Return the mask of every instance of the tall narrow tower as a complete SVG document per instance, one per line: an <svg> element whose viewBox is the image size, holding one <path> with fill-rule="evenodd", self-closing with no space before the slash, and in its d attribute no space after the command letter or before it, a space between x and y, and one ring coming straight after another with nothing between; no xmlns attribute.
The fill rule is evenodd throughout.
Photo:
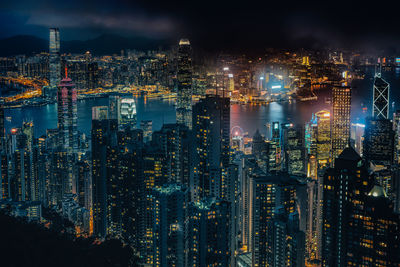
<svg viewBox="0 0 400 267"><path fill-rule="evenodd" d="M384 80L381 76L381 71L380 67L379 67L375 74L374 82L373 87L373 107L372 114L373 118L378 119L388 119L389 117L389 95L390 87L389 83Z"/></svg>
<svg viewBox="0 0 400 267"><path fill-rule="evenodd" d="M59 29L57 28L50 28L49 45L49 73L50 87L55 88L56 88L59 83L61 79L61 72L60 51L60 40Z"/></svg>
<svg viewBox="0 0 400 267"><path fill-rule="evenodd" d="M332 163L349 144L350 132L350 120L351 98L351 88L345 84L340 85L342 86L334 86L332 93L333 98L332 101L332 115L333 115L331 128L332 148Z"/></svg>
<svg viewBox="0 0 400 267"><path fill-rule="evenodd" d="M177 123L183 124L187 126L191 129L192 123L191 115L192 105L192 68L191 47L190 43L188 39L181 39L179 43L178 53L177 72L177 96L176 115Z"/></svg>
<svg viewBox="0 0 400 267"><path fill-rule="evenodd" d="M78 144L77 119L77 94L74 83L72 81L68 76L66 69L64 79L62 79L58 87L57 95L58 127L60 135L60 141L65 149L70 149L76 151Z"/></svg>

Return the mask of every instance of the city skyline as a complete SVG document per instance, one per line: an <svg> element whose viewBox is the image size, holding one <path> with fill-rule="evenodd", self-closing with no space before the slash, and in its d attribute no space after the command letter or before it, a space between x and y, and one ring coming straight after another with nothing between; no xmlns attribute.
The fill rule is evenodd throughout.
<svg viewBox="0 0 400 267"><path fill-rule="evenodd" d="M400 266L400 101L400 91L400 56L394 50L375 53L340 47L335 41L332 47L321 47L313 35L314 48L284 48L279 37L278 48L267 47L270 38L261 36L259 45L243 45L253 41L252 30L243 33L240 26L258 23L260 16L245 24L246 12L253 10L245 2L242 7L243 14L230 26L239 28L235 35L214 39L214 29L205 35L196 28L189 34L177 38L186 28L177 31L176 19L182 14L180 22L193 27L204 6L192 13L193 4L182 3L179 7L155 1L152 9L146 3L102 2L89 12L82 8L93 5L91 1L78 5L74 2L61 4L55 12L50 1L40 13L33 8L28 23L47 28L46 47L31 52L11 54L0 58L0 225L9 228L5 234L5 266L180 266L273 267ZM75 30L77 35L99 32L106 28L122 33L127 30L146 35L156 43L157 38L173 38L173 45L138 49L126 43L122 48L115 43L117 35L111 35L110 47L118 47L114 53L99 53L81 48L81 52L63 53L63 46L70 30ZM320 12L320 8L310 3L291 3L281 18L298 20L300 30L303 22L296 14L311 6L308 12ZM221 8L227 13L219 19L230 17L236 6L221 7L217 4L204 24L219 28L212 14ZM218 53L203 53L205 40ZM237 44L248 53L238 53L232 50ZM8 8L24 9L30 6L27 1L25 8L9 3ZM329 42L329 27L321 25L327 32L323 39ZM332 29L340 30L343 25L338 20ZM310 22L323 24L324 19L313 18ZM223 45L232 38L240 41L234 44ZM60 22L68 18L76 18L67 25ZM72 12L54 17L59 10ZM350 10L359 7L354 3L348 5ZM56 20L59 26L46 26ZM124 16L133 8L137 13ZM221 52L221 45L232 52ZM278 8L280 4L274 3L269 8ZM38 248L27 247L37 242ZM276 14L265 21L280 17Z"/></svg>

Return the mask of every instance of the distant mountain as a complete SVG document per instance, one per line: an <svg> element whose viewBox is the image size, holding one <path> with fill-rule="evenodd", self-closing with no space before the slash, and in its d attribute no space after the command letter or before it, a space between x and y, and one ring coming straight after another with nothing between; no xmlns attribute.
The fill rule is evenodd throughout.
<svg viewBox="0 0 400 267"><path fill-rule="evenodd" d="M23 54L27 54L38 53L44 51L48 51L48 41L34 36L26 35L19 35L11 37L0 40L0 56L6 56Z"/></svg>
<svg viewBox="0 0 400 267"><path fill-rule="evenodd" d="M93 39L83 41L79 40L71 41L61 41L61 53L82 53L89 51L95 55L100 55L120 53L121 50L130 49L147 50L156 49L160 47L167 47L175 42L168 40L159 40L143 37L123 37L118 35L106 34ZM48 40L28 35L18 35L0 40L0 56L8 56L24 54L27 55L34 53L47 52L49 47Z"/></svg>

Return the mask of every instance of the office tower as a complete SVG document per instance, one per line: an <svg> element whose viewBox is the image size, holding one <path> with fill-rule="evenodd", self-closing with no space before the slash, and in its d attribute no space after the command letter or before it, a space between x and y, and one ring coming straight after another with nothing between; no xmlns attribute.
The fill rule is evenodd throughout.
<svg viewBox="0 0 400 267"><path fill-rule="evenodd" d="M58 85L57 102L58 122L58 126L60 137L60 145L65 149L69 151L76 151L78 147L77 115L77 94L74 83L72 81L68 76L67 68L65 71L65 78L61 80L60 84Z"/></svg>
<svg viewBox="0 0 400 267"><path fill-rule="evenodd" d="M137 119L137 115L135 101L133 98L122 98L120 99L119 108L119 115L118 122L121 128L125 128L134 129L136 128Z"/></svg>
<svg viewBox="0 0 400 267"><path fill-rule="evenodd" d="M284 162L285 162L284 167L287 172L292 175L306 175L305 160L305 156L304 135L304 131L303 127L294 126L293 124L285 124L283 127L283 140Z"/></svg>
<svg viewBox="0 0 400 267"><path fill-rule="evenodd" d="M353 148L346 148L338 158L334 168L328 170L324 178L323 247L323 266L341 266L345 265L352 266L397 266L399 262L399 244L398 239L399 215L393 212L393 206L382 187L374 184L374 180L369 174L366 166Z"/></svg>
<svg viewBox="0 0 400 267"><path fill-rule="evenodd" d="M393 115L393 129L395 137L394 145L395 151L394 159L396 164L399 164L400 162L400 110L396 110Z"/></svg>
<svg viewBox="0 0 400 267"><path fill-rule="evenodd" d="M317 120L316 135L316 157L318 165L317 168L318 168L319 176L321 176L321 172L327 167L329 167L330 162L331 150L331 119L329 111L323 110L315 114Z"/></svg>
<svg viewBox="0 0 400 267"><path fill-rule="evenodd" d="M49 47L49 75L50 87L55 89L58 85L61 79L61 71L60 50L60 36L59 29L57 28L50 28Z"/></svg>
<svg viewBox="0 0 400 267"><path fill-rule="evenodd" d="M77 176L76 183L76 193L78 197L78 204L82 207L86 208L88 210L92 210L92 182L89 162L85 159L81 159L83 160L78 161L76 165Z"/></svg>
<svg viewBox="0 0 400 267"><path fill-rule="evenodd" d="M386 119L379 119L367 118L366 121L363 155L366 160L375 164L376 165L380 165L389 166L393 163L394 155L394 135L393 126L390 120Z"/></svg>
<svg viewBox="0 0 400 267"><path fill-rule="evenodd" d="M142 152L141 166L143 174L140 177L138 182L139 200L138 215L139 213L139 225L140 251L141 262L144 264L154 264L153 241L153 230L154 214L152 193L154 188L160 187L168 182L169 167L165 163L167 160L162 150L158 147L154 146L147 142Z"/></svg>
<svg viewBox="0 0 400 267"><path fill-rule="evenodd" d="M283 207L282 213L286 216L288 216L296 211L296 206L295 197L297 188L300 185L296 178L287 175L283 173L277 173L264 176L253 175L250 181L251 215L251 229L252 235L251 246L253 266L279 266L279 263L275 263L273 251L278 250L286 254L284 251L286 246L290 246L288 243L279 249L272 239L273 233L273 224L278 207ZM285 257L284 261L290 259ZM286 236L286 240L291 239Z"/></svg>
<svg viewBox="0 0 400 267"><path fill-rule="evenodd" d="M363 156L363 144L364 140L365 126L364 124L356 123L352 123L351 126L351 138L353 146L358 154L361 156Z"/></svg>
<svg viewBox="0 0 400 267"><path fill-rule="evenodd" d="M190 43L188 39L181 39L179 43L177 61L177 94L176 113L176 117L177 123L184 124L191 129L192 117L191 119L192 113L192 68L191 47Z"/></svg>
<svg viewBox="0 0 400 267"><path fill-rule="evenodd" d="M188 257L187 266L229 266L230 262L230 210L230 203L213 198L208 198L198 202L191 202L189 205L189 210L188 214L189 218L188 237Z"/></svg>
<svg viewBox="0 0 400 267"><path fill-rule="evenodd" d="M332 90L332 116L331 127L332 149L332 161L337 158L344 149L349 145L350 139L350 120L351 98L351 88L344 84L340 86L335 85Z"/></svg>
<svg viewBox="0 0 400 267"><path fill-rule="evenodd" d="M272 123L271 136L272 137L271 139L275 144L276 151L275 152L275 162L276 164L274 170L279 170L281 169L282 153L281 132L279 122L274 122Z"/></svg>
<svg viewBox="0 0 400 267"><path fill-rule="evenodd" d="M160 131L153 132L152 142L156 145L161 148L167 159L166 163L170 168L169 181L182 184L189 187L189 182L191 162L191 133L188 128L188 127L181 124L164 124Z"/></svg>
<svg viewBox="0 0 400 267"><path fill-rule="evenodd" d="M384 80L381 75L380 65L378 70L375 74L373 88L373 104L372 117L376 119L389 119L389 105L390 87L389 83Z"/></svg>
<svg viewBox="0 0 400 267"><path fill-rule="evenodd" d="M153 203L154 215L153 230L154 262L153 266L185 266L186 259L188 226L187 207L189 200L189 192L186 187L178 184L167 184L153 190Z"/></svg>
<svg viewBox="0 0 400 267"><path fill-rule="evenodd" d="M385 190L379 185L374 185L372 189L368 192L366 196L355 198L354 205L352 211L352 215L349 219L349 228L347 246L347 264L351 266L398 266L400 263L399 229L400 225L400 216L393 212L393 204L390 199L386 196Z"/></svg>
<svg viewBox="0 0 400 267"><path fill-rule="evenodd" d="M5 127L4 122L4 108L1 102L0 103L0 199L7 199L9 196L9 187L8 166L8 155L6 151Z"/></svg>
<svg viewBox="0 0 400 267"><path fill-rule="evenodd" d="M91 133L92 137L92 179L93 221L94 233L96 236L105 237L107 225L107 194L106 190L107 184L107 145L108 139L107 135L109 130L108 115L108 108L105 106L92 107L92 129Z"/></svg>
<svg viewBox="0 0 400 267"><path fill-rule="evenodd" d="M87 77L86 79L87 83L86 88L90 90L93 90L99 87L99 72L98 63L96 62L88 62L87 65Z"/></svg>
<svg viewBox="0 0 400 267"><path fill-rule="evenodd" d="M256 132L253 137L252 144L252 153L255 157L260 158L262 154L265 149L265 142L263 137L260 133L258 129L257 128Z"/></svg>
<svg viewBox="0 0 400 267"><path fill-rule="evenodd" d="M207 95L206 98L200 100L193 108L193 134L194 138L193 142L194 154L194 172L191 177L192 185L192 197L198 200L208 196L213 196L220 197L222 192L221 189L225 187L227 171L230 161L230 102L229 98L225 98L215 95Z"/></svg>
<svg viewBox="0 0 400 267"><path fill-rule="evenodd" d="M11 131L10 150L11 158L10 156L9 175L10 173L9 182L10 196L13 201L29 201L31 196L30 186L31 182L32 174L32 168L31 153L28 148L27 136L23 132L21 128L13 128Z"/></svg>
<svg viewBox="0 0 400 267"><path fill-rule="evenodd" d="M150 120L142 120L140 124L140 128L143 132L143 140L146 144L146 142L150 142L152 138L152 121Z"/></svg>

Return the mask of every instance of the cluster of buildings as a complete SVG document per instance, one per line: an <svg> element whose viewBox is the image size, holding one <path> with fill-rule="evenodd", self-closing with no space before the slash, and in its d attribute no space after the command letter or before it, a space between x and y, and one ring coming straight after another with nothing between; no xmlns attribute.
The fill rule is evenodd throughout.
<svg viewBox="0 0 400 267"><path fill-rule="evenodd" d="M190 41L184 38L180 41L177 51L176 88L177 92L176 111L177 123L164 124L160 130L152 132L151 121L142 121L138 127L134 98L110 95L108 105L92 107L92 128L90 137L80 133L77 128L77 86L67 70L60 78L61 64L57 43L58 31L53 29L50 33L50 88L56 88L58 121L57 129L48 129L45 135L35 138L33 122L28 122L6 134L4 126L4 109L0 106L0 144L1 148L0 189L0 207L12 209L15 215L24 216L42 222L41 208L54 209L74 223L76 236L97 237L100 241L110 238L120 239L134 251L140 266L382 266L396 266L400 264L399 169L400 155L400 112L396 112L393 120L389 120L389 85L378 71L374 79L373 113L364 127L350 124L351 88L345 81L334 82L332 92L332 109L317 112L307 125L272 122L269 137L264 137L258 130L252 140L251 153L244 153L240 138L231 136L229 88L235 90L228 76L222 87L192 103L192 96L196 94ZM309 66L308 59L304 57L303 66Z"/></svg>

